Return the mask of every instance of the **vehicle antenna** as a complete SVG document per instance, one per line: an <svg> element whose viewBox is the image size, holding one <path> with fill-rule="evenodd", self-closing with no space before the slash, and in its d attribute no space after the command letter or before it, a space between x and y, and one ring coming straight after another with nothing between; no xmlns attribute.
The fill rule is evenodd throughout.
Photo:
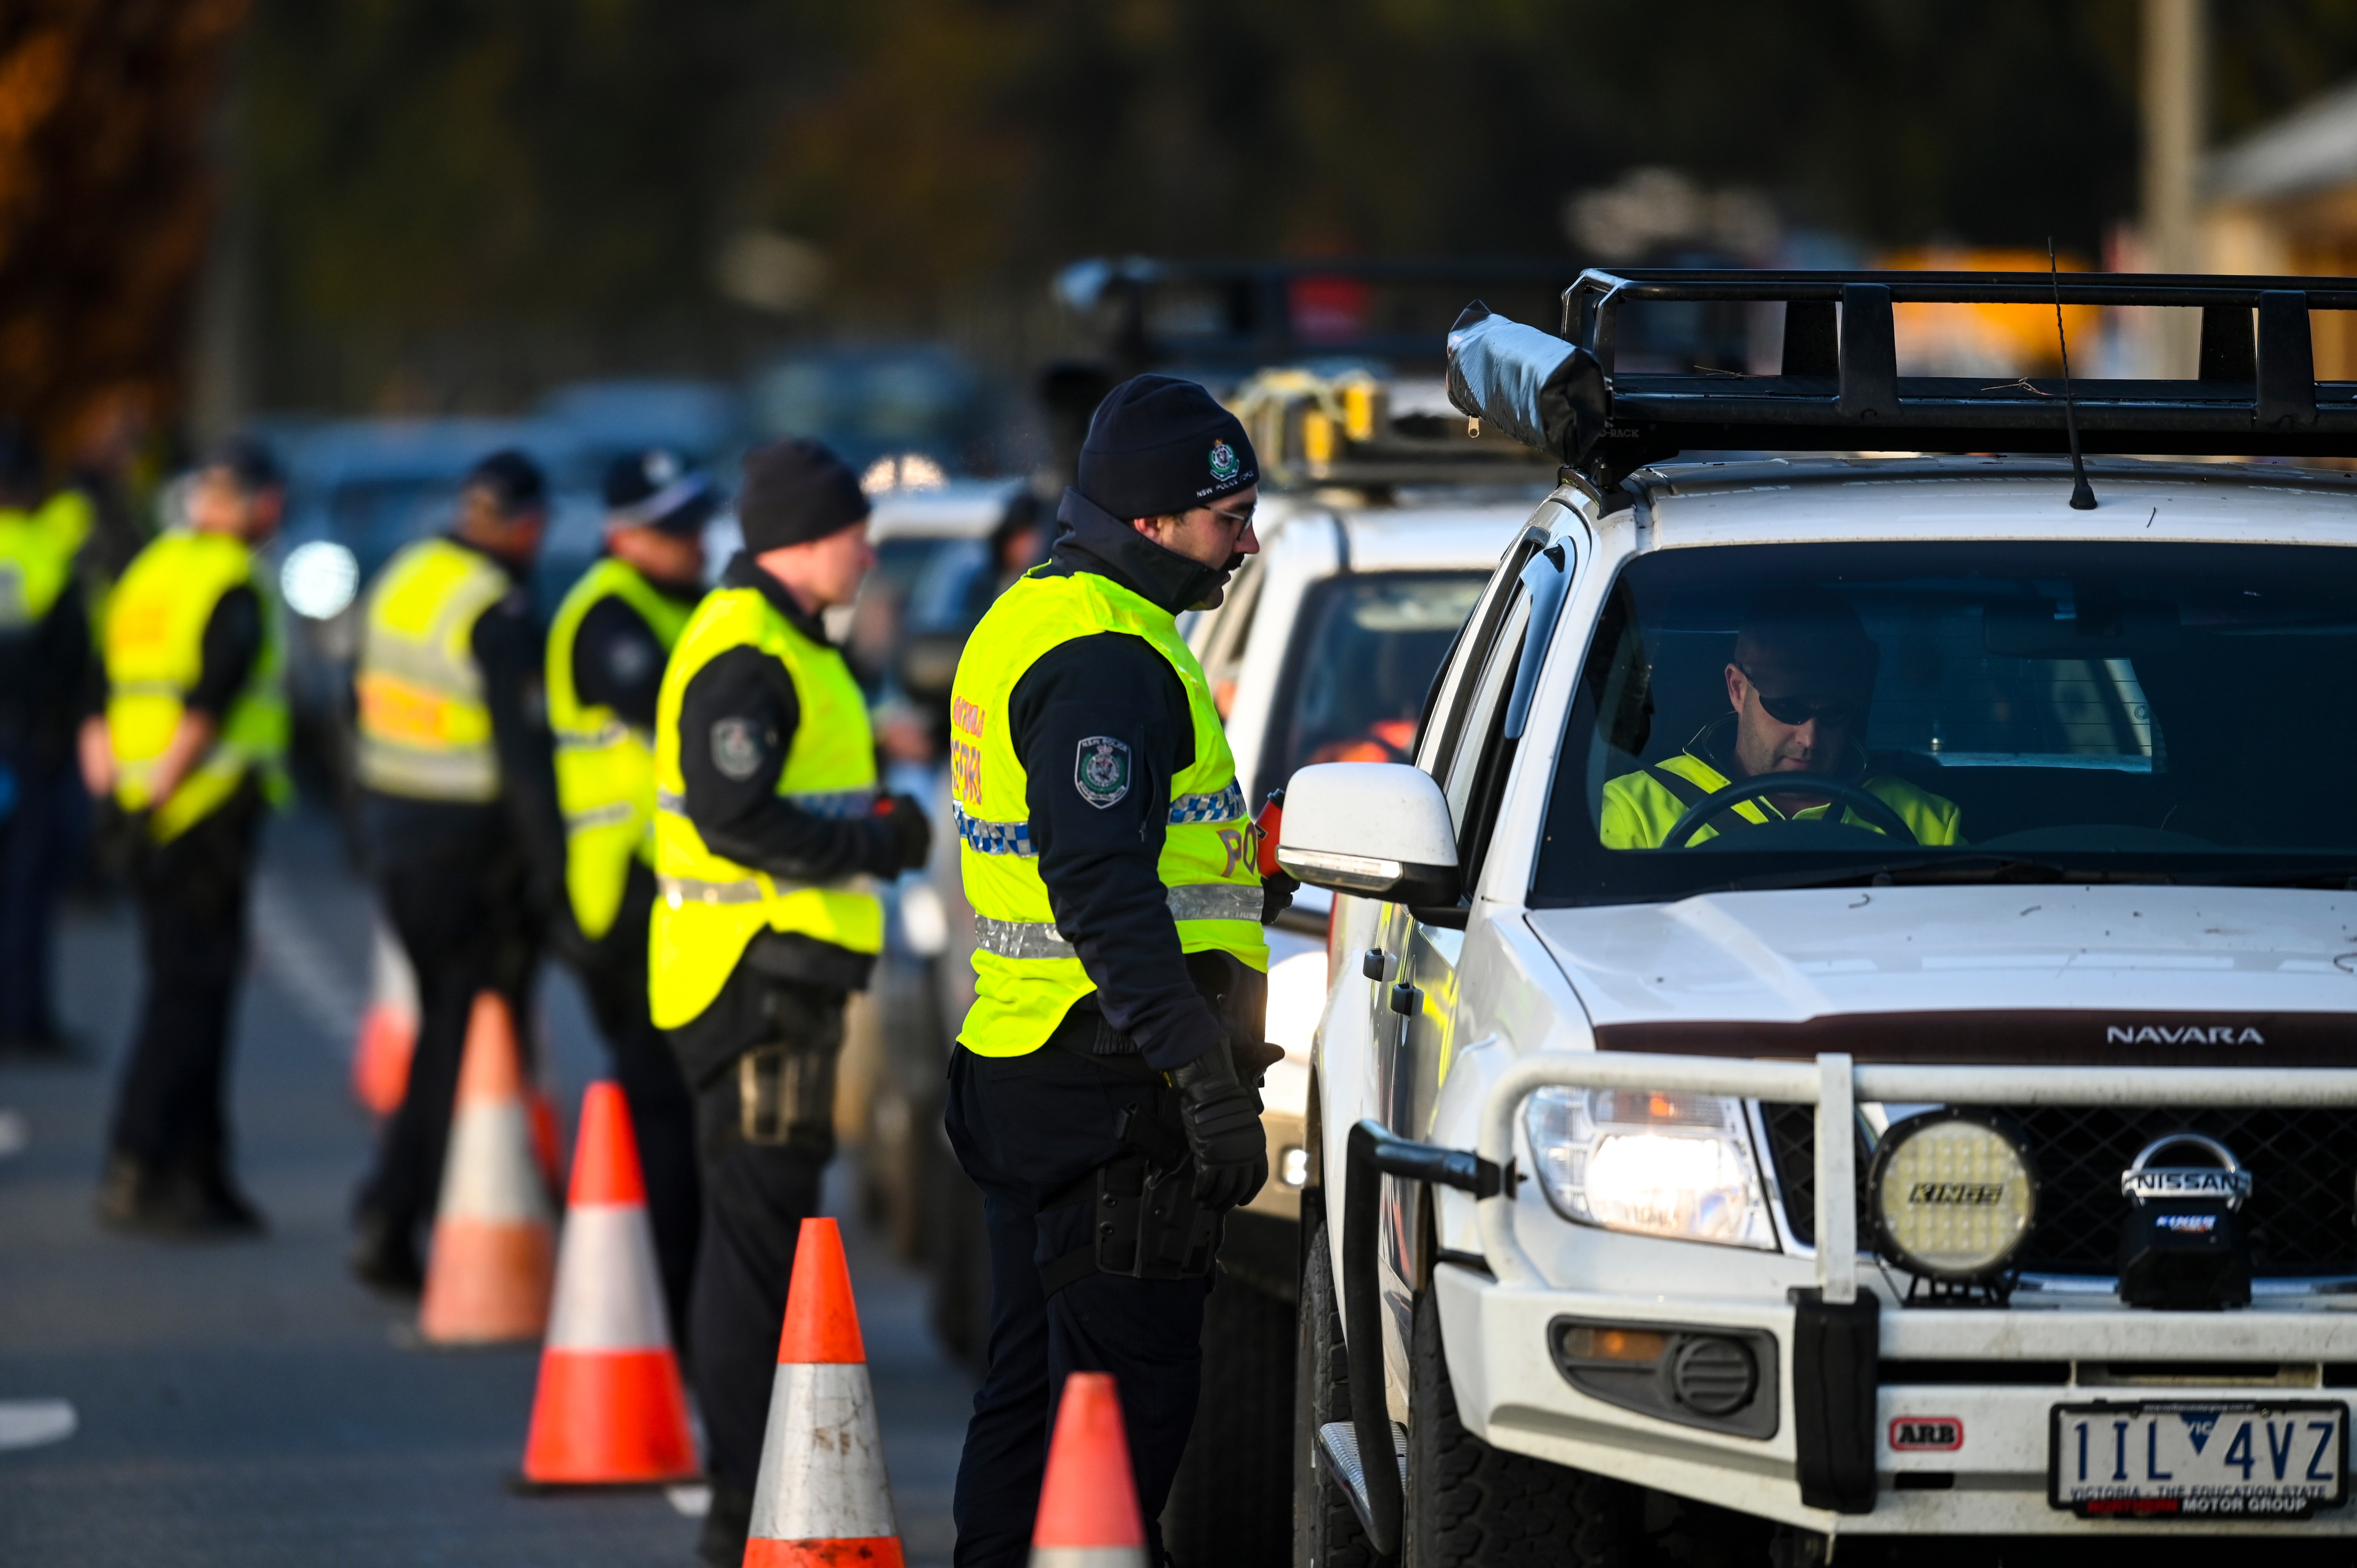
<svg viewBox="0 0 2357 1568"><path fill-rule="evenodd" d="M2057 321L2058 340L2061 349L2066 419L2074 483L2069 504L2073 510L2096 510L2097 503L2084 468L2075 416L2075 404L2069 365L2067 341L2059 287L2059 271L2053 242L2049 236L2050 278L2052 285Z"/></svg>

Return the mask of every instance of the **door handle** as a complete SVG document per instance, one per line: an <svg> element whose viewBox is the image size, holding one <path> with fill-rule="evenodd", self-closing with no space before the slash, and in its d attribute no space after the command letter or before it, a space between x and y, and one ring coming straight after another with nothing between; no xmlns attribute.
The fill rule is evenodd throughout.
<svg viewBox="0 0 2357 1568"><path fill-rule="evenodd" d="M1403 1016L1412 1016L1419 1007L1422 993L1414 985L1403 982L1393 986L1389 999L1389 1009Z"/></svg>

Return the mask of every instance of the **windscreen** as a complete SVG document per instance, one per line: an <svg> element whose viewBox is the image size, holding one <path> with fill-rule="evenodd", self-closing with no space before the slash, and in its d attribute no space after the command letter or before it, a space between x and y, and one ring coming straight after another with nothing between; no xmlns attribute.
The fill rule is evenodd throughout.
<svg viewBox="0 0 2357 1568"><path fill-rule="evenodd" d="M1304 765L1339 761L1405 761L1412 752L1417 721L1434 674L1487 581L1486 574L1471 572L1352 574L1326 580L1309 591L1299 612L1259 778L1280 782Z"/></svg>
<svg viewBox="0 0 2357 1568"><path fill-rule="evenodd" d="M2336 676L2357 646L2357 551L2318 547L2115 543L1922 543L1702 548L1659 552L1631 562L1613 586L1588 653L1555 783L1534 897L1554 903L1672 897L1715 889L1863 880L2102 879L2341 884L2357 869L2357 817L2332 799L2357 757L2357 731L2338 710Z"/></svg>

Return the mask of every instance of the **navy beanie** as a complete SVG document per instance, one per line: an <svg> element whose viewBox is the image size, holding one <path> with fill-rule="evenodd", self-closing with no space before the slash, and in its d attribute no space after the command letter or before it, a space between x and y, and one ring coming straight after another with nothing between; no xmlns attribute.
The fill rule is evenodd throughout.
<svg viewBox="0 0 2357 1568"><path fill-rule="evenodd" d="M1176 514L1242 490L1258 481L1256 456L1241 422L1196 381L1146 373L1117 385L1098 406L1079 458L1077 488L1082 496L1115 517L1127 520Z"/></svg>
<svg viewBox="0 0 2357 1568"><path fill-rule="evenodd" d="M860 522L869 515L869 503L852 470L823 444L804 438L787 438L758 447L746 455L737 508L746 549L754 553L818 540Z"/></svg>
<svg viewBox="0 0 2357 1568"><path fill-rule="evenodd" d="M546 506L548 489L545 475L537 463L521 449L505 448L482 458L467 473L462 488L488 491L501 515L511 517Z"/></svg>

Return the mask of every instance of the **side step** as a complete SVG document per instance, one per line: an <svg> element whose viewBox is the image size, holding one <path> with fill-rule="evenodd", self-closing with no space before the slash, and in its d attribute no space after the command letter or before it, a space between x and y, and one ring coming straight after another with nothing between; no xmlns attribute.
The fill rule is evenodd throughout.
<svg viewBox="0 0 2357 1568"><path fill-rule="evenodd" d="M1372 1532L1364 1471L1361 1461L1354 1426L1348 1421L1325 1423L1318 1430L1318 1444L1330 1475L1344 1487L1361 1529ZM1404 1494L1406 1475L1407 1434L1405 1426L1395 1422L1390 1423Z"/></svg>

